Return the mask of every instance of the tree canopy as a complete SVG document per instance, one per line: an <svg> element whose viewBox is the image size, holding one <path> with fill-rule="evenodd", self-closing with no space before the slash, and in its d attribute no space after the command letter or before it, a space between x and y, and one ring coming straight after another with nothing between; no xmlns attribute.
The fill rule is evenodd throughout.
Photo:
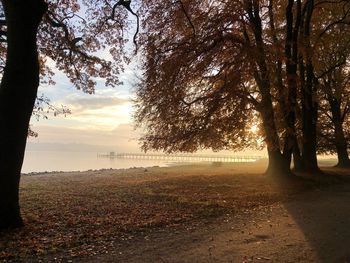
<svg viewBox="0 0 350 263"><path fill-rule="evenodd" d="M130 11L123 7L127 2L130 8L130 1L119 1L83 0L85 1L71 0L52 0L47 2L48 8L39 27L37 37L37 42L40 59L40 68L41 82L47 84L54 84L52 77L56 69L64 72L74 86L87 93L93 93L97 78L105 80L105 85L110 86L115 86L121 83L118 77L123 68L124 64L129 61L128 52L125 48L130 34L134 34L135 26L132 27L133 32L130 32ZM7 43L6 36L6 21L2 2L0 6L1 30L0 52L1 64L1 69L5 67Z"/></svg>
<svg viewBox="0 0 350 263"><path fill-rule="evenodd" d="M270 160L276 158L278 163L285 162L288 167L292 154L295 160L303 162L305 169L311 171L317 171L316 148L316 126L321 96L325 89L322 80L324 76L338 70L344 63L326 61L326 57L339 53L343 54L342 58L348 59L347 39L349 39L350 5L347 1L280 0L210 1L174 1L160 2L148 0L142 2L143 24L146 32L141 36L144 58L144 78L138 89L136 120L146 131L142 140L144 149L162 149L168 151L191 151L204 148L238 150L248 145L247 128L252 125L251 118L258 113Z"/></svg>

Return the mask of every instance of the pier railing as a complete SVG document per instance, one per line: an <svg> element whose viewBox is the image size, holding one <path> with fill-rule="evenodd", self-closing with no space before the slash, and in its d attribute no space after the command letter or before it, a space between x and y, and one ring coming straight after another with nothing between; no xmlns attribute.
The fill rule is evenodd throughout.
<svg viewBox="0 0 350 263"><path fill-rule="evenodd" d="M193 154L170 154L138 153L116 153L112 152L108 154L98 154L97 156L101 158L122 159L132 159L155 160L179 161L194 161L203 162L207 161L208 162L254 162L263 158L263 156L247 155L243 156L225 155L215 155Z"/></svg>

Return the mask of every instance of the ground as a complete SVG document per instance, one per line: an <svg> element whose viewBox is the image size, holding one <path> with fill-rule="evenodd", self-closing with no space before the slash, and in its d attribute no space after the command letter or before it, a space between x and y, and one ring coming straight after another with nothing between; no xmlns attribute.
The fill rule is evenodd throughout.
<svg viewBox="0 0 350 263"><path fill-rule="evenodd" d="M0 262L7 262L274 262L350 262L350 251L348 247L350 240L350 182L345 171L328 168L323 169L327 174L315 176L298 176L298 179L280 179L266 176L261 173L266 165L262 162L253 164L217 164L182 166L164 168L140 168L121 170L105 170L81 172L40 174L23 176L21 186L21 200L23 216L26 224L24 228L0 233Z"/></svg>

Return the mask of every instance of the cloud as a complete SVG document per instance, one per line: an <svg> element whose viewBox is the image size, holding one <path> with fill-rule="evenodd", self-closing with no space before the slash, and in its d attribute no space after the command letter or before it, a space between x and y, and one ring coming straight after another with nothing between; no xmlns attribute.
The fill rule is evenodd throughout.
<svg viewBox="0 0 350 263"><path fill-rule="evenodd" d="M40 135L36 138L30 138L29 141L33 143L42 143L75 144L83 144L107 146L117 151L132 152L136 152L140 151L138 142L139 132L134 130L133 125L129 124L122 124L108 131L97 129L89 129L71 128L40 125L34 126L33 129Z"/></svg>
<svg viewBox="0 0 350 263"><path fill-rule="evenodd" d="M124 105L130 103L129 99L114 97L107 97L93 96L93 95L88 98L71 98L67 100L67 106L73 108L77 113L78 111L89 110L102 109L104 108Z"/></svg>
<svg viewBox="0 0 350 263"><path fill-rule="evenodd" d="M138 144L136 139L138 136L133 130L131 122L134 110L132 100L135 96L134 92L136 84L139 80L138 76L142 75L142 71L138 68L139 62L137 57L128 65L125 64L125 71L120 74L120 79L125 83L117 87L111 87L105 86L104 80L100 78L95 79L97 83L95 92L92 96L76 89L64 74L56 69L53 61L48 61L49 65L52 66L56 74L54 78L56 82L56 86L41 86L39 94L43 93L50 99L52 104L59 108L63 105L69 108L73 113L67 116L59 115L55 117L49 115L49 120L41 119L39 123L32 119L33 129L39 133L39 142L76 143L89 143L107 145L123 145L123 147L129 147L133 145L135 151ZM109 54L101 54L106 56Z"/></svg>

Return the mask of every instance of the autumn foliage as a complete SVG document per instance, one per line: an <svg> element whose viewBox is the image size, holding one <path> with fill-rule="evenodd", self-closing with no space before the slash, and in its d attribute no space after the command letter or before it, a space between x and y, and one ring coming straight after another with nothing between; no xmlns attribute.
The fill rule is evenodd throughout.
<svg viewBox="0 0 350 263"><path fill-rule="evenodd" d="M350 6L347 1L280 0L210 1L143 1L141 11L144 17L143 25L145 30L142 36L144 77L138 89L136 120L146 131L142 139L144 150L153 149L169 151L193 151L205 148L239 150L244 147L251 146L249 127L255 124L261 127L260 133L266 144L270 161L268 172L283 174L289 174L290 164L293 156L295 168L311 172L318 172L316 154L319 146L324 148L326 144L320 145L316 129L325 123L325 118L318 118L322 111L334 121L336 113L325 102L339 99L338 107L343 116L347 114L346 82L344 77L347 73L349 54L348 27ZM347 149L346 136L336 135L339 145ZM329 90L337 90L337 96L330 95ZM343 121L334 130L343 130ZM333 78L338 74L343 75L338 81ZM257 122L252 118L258 114L259 118ZM336 123L328 121L334 128Z"/></svg>

